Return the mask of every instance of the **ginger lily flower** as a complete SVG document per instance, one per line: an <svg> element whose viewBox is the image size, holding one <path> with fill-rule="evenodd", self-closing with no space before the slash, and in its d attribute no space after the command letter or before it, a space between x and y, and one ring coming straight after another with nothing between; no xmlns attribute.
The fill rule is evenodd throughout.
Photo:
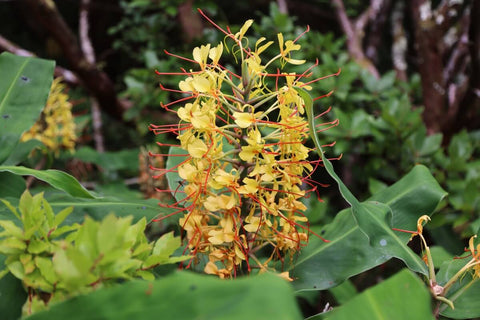
<svg viewBox="0 0 480 320"><path fill-rule="evenodd" d="M210 43L193 49L193 59L181 58L186 61L197 64L199 71L182 71L186 78L179 83L180 90L164 89L189 95L177 101L180 106L176 112L180 120L178 125L157 126L151 125L150 129L157 134L168 132L176 133L185 160L173 168L157 169L163 174L174 171L183 182L182 195L172 207L184 215L179 220L180 226L186 233L187 250L193 255L208 258L203 272L224 278L235 277L239 272L248 274L254 267L264 271L268 269L268 263L276 258L284 261L286 256L292 257L307 243L309 231L308 218L302 213L307 209L301 200L317 188L309 177L319 164L308 160L310 149L303 144L309 137L308 123L304 111L304 102L296 89L297 85L309 89L299 80L307 77L306 73L299 74L282 72L267 73L268 68L276 61L285 66L289 64L300 65L306 61L290 57L302 48L292 40L285 41L282 34L278 35L280 54L263 64L261 56L273 42L261 38L256 42L254 50L250 49L245 35L254 20L248 20L236 34L222 29L203 15L226 35L224 43L213 47ZM240 75L219 64L225 51L231 53L239 65ZM256 252L265 248L269 255L264 263L256 256ZM289 279L288 273L282 273L282 277ZM163 190L176 194L178 190ZM302 189L304 185L312 187L308 190ZM156 72L161 76L171 74Z"/></svg>

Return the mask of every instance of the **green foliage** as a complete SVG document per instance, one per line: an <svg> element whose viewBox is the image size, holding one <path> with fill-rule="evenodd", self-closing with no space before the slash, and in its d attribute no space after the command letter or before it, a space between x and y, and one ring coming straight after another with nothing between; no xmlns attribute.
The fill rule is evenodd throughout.
<svg viewBox="0 0 480 320"><path fill-rule="evenodd" d="M53 79L52 75L55 63L52 61L29 57L21 57L5 52L0 55L0 68L2 75L0 82L0 165L8 158L18 142L22 133L30 128L36 121L47 99L48 94Z"/></svg>
<svg viewBox="0 0 480 320"><path fill-rule="evenodd" d="M430 305L430 299L429 292L415 274L407 270L403 270L394 276L367 290L358 295L340 307L331 311L308 319L319 319L338 320L345 319L374 320L379 319L400 320L404 319L421 320L434 319Z"/></svg>
<svg viewBox="0 0 480 320"><path fill-rule="evenodd" d="M480 294L480 282L478 278L473 278L472 272L468 272L457 281L452 287L448 294L447 298L451 300L454 303L455 309L451 309L446 305L441 305L440 310L441 314L449 318L457 319L476 318L480 317L480 307L478 303L478 298ZM439 284L444 285L469 261L470 257L463 255L462 259L458 259L447 261L440 265L440 268L437 274L437 280Z"/></svg>
<svg viewBox="0 0 480 320"><path fill-rule="evenodd" d="M60 190L64 191L73 196L81 198L88 198L93 199L97 198L97 197L84 188L75 178L68 174L64 172L57 170L37 170L20 166L0 166L0 172L5 171L10 172L17 175L30 175L48 183L53 187Z"/></svg>
<svg viewBox="0 0 480 320"><path fill-rule="evenodd" d="M14 216L19 220L20 226L16 225L13 219L9 220L0 220L0 226L3 230L0 234L0 253L6 255L5 268L1 274L5 274L9 272L19 279L28 287L41 290L47 292L52 292L57 279L52 274L52 263L50 259L57 248L57 240L64 234L72 231L78 228L78 225L64 226L60 227L60 225L71 212L73 208L67 208L55 215L51 207L43 197L42 193L33 196L27 191L23 193L20 199L18 210L5 200L1 200L9 209Z"/></svg>
<svg viewBox="0 0 480 320"><path fill-rule="evenodd" d="M48 311L35 314L27 319L31 320L90 319L94 317L100 319L134 319L143 320L155 318L172 319L284 319L292 320L302 318L291 288L284 280L276 276L269 274L229 281L219 279L187 272L178 272L152 282L138 281L132 281L110 288L106 288L63 302L51 307Z"/></svg>
<svg viewBox="0 0 480 320"><path fill-rule="evenodd" d="M40 301L42 295L49 294L54 301L101 287L116 284L120 280L126 280L136 278L154 280L153 268L162 265L176 263L191 258L187 256L172 256L181 244L180 239L171 233L165 234L153 243L149 243L145 235L146 219L142 218L132 225L132 217L117 218L112 213L99 222L87 217L82 225L61 225L74 208L70 207L55 214L50 205L43 197L42 192L32 197L27 190L20 199L18 210L5 200L1 200L19 221L20 226L16 225L13 219L0 221L0 226L3 230L0 234L0 253L6 256L5 269L0 274L4 275L9 272L21 281L35 301L29 300L27 314L45 308Z"/></svg>
<svg viewBox="0 0 480 320"><path fill-rule="evenodd" d="M337 285L349 278L364 271L386 262L395 255L396 250L401 250L402 254L396 257L404 258L418 268L420 272L427 272L424 264L419 265L417 258L413 258L414 253L406 246L410 235L397 232L393 234L380 233L385 241L385 249L379 248L379 245L372 244L368 234L362 231L360 225L355 221L352 211L356 209L352 205L352 209L344 210L337 214L332 223L321 228L323 236L331 242L325 243L317 238L312 236L306 248L303 249L298 258L293 269L294 287L300 290L323 290ZM408 174L393 185L383 190L360 205L366 205L374 203L381 203L391 209L391 227L407 230L414 230L419 213L432 214L445 193L432 177L427 168L418 165ZM377 213L371 210L363 218L368 219L376 219L368 215ZM392 251L389 241L398 243ZM383 222L385 226L377 226L378 229L385 228L388 222ZM372 221L371 225L378 225L380 222ZM370 206L365 209L370 210Z"/></svg>

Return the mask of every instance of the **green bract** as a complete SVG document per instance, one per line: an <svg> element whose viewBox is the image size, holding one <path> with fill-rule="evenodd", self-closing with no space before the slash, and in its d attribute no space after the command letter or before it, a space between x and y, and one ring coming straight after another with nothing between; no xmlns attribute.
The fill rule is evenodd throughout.
<svg viewBox="0 0 480 320"><path fill-rule="evenodd" d="M77 224L60 226L73 209L69 207L55 214L49 204L43 197L43 192L33 196L26 190L20 199L18 210L5 200L1 200L19 220L19 226L10 220L0 220L0 226L3 230L0 234L0 252L6 256L5 269L1 272L2 276L9 272L22 281L31 296L23 310L28 314L45 307L43 302L56 301L74 295L91 291L98 288L115 284L122 280L137 278L154 280L153 268L159 265L179 262L191 258L187 256L170 257L180 246L180 239L171 233L166 234L154 242L149 242L144 234L147 219L143 218L132 225L132 216L119 218L110 213L101 221L96 221L87 216L82 225Z"/></svg>

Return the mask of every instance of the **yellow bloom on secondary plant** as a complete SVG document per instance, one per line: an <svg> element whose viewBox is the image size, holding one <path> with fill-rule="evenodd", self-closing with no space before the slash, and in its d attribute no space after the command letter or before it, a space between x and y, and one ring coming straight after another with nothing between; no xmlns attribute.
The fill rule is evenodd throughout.
<svg viewBox="0 0 480 320"><path fill-rule="evenodd" d="M73 105L68 101L69 97L64 91L66 86L61 82L62 78L55 78L52 84L49 96L45 107L41 114L41 118L26 132L21 136L21 141L25 141L35 139L43 143L47 149L57 155L62 148L73 152L75 146L76 137L75 130L75 125L71 110Z"/></svg>
<svg viewBox="0 0 480 320"><path fill-rule="evenodd" d="M185 79L179 82L178 89L163 89L183 94L184 98L163 107L177 114L180 120L178 125L151 125L150 129L156 134L175 133L179 142L175 147L181 151L182 161L173 167L159 170L159 176L168 173L177 173L182 185L174 190L163 190L180 196L175 204L166 206L176 209L172 214L184 214L178 221L185 234L186 248L195 257L187 267L203 259L205 272L227 278L250 272L254 267L263 272L271 268L271 261L278 260L286 264L307 242L310 231L307 217L302 213L307 209L302 200L318 187L310 178L319 162L309 160L310 148L304 145L310 134L304 108L304 102L298 92L299 88L309 90L308 86L302 82L310 69L301 74L280 71L279 67L285 67L290 64L301 65L306 61L293 58L302 47L294 40L285 40L281 33L277 38L279 53L269 60L262 56L273 43L262 38L257 41L254 48L249 47L246 35L254 20L249 20L235 33L221 29L200 11L202 15L225 34L225 41L217 45L208 44L195 48L191 58L180 58L197 65L196 69L185 68L179 73L185 75ZM220 64L224 52L232 54L239 67L235 70L230 70ZM176 103L180 105L176 111L167 108ZM160 76L172 74L157 72ZM263 259L256 255L262 251ZM289 279L288 273L281 276Z"/></svg>

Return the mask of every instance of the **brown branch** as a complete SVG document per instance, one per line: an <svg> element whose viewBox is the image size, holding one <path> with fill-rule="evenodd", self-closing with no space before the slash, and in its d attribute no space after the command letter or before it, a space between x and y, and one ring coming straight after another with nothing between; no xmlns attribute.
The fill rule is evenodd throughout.
<svg viewBox="0 0 480 320"><path fill-rule="evenodd" d="M462 16L461 8L462 6L460 1L442 0L442 1L433 12L433 18L436 24L440 30L440 32L444 33L455 23L458 18Z"/></svg>
<svg viewBox="0 0 480 320"><path fill-rule="evenodd" d="M443 77L443 63L442 58L444 53L441 46L442 36L433 19L430 0L410 0L411 12L415 37L415 47L418 60L418 69L421 76L421 80L423 93L423 100L424 106L423 119L429 134L440 132L445 121L446 105L446 86Z"/></svg>
<svg viewBox="0 0 480 320"><path fill-rule="evenodd" d="M451 45L452 47L450 54L443 73L444 82L449 83L453 81L456 74L458 74L459 66L467 60L469 59L468 34L470 21L470 17L466 15L462 17L462 19L459 28L454 28L458 31L455 34L450 36L458 39L455 43Z"/></svg>
<svg viewBox="0 0 480 320"><path fill-rule="evenodd" d="M458 112L451 128L447 134L450 136L464 127L468 129L478 129L480 126L480 24L473 19L480 17L480 1L473 1L470 10L471 22L469 26L468 36L469 40L469 49L470 63L468 75L469 76L466 90L464 95L459 104L462 108L461 112Z"/></svg>
<svg viewBox="0 0 480 320"><path fill-rule="evenodd" d="M354 25L348 17L342 0L332 0L332 3L335 9L338 20L347 38L347 48L351 57L361 66L369 71L374 77L379 78L379 74L378 71L371 61L366 57L362 48L362 39L365 31L364 28L366 24L365 20L368 20L369 14L373 7L371 5L360 17Z"/></svg>
<svg viewBox="0 0 480 320"><path fill-rule="evenodd" d="M286 0L277 0L277 4L279 9L279 12L283 14L288 14L288 6Z"/></svg>
<svg viewBox="0 0 480 320"><path fill-rule="evenodd" d="M97 99L102 109L116 119L122 120L122 116L124 111L124 103L118 99L112 82L106 73L102 71L94 64L88 62L79 45L77 39L60 14L52 0L24 0L28 7L30 14L29 16L36 20L38 24L44 27L54 39L58 42L70 64L72 68L82 80L84 85L91 95Z"/></svg>
<svg viewBox="0 0 480 320"><path fill-rule="evenodd" d="M80 12L79 19L79 36L80 40L81 48L87 60L90 64L95 65L96 61L95 54L89 35L89 18L90 0L81 0ZM102 132L102 120L100 107L96 98L91 96L91 110L92 118L93 136L96 150L101 153L105 151L105 147L104 140Z"/></svg>
<svg viewBox="0 0 480 320"><path fill-rule="evenodd" d="M0 35L0 50L7 51L14 54L21 56L33 57L37 56L35 54L27 50L20 47L16 44L12 42ZM71 71L59 66L55 66L54 77L62 77L64 81L70 85L79 85L80 82L77 76Z"/></svg>

